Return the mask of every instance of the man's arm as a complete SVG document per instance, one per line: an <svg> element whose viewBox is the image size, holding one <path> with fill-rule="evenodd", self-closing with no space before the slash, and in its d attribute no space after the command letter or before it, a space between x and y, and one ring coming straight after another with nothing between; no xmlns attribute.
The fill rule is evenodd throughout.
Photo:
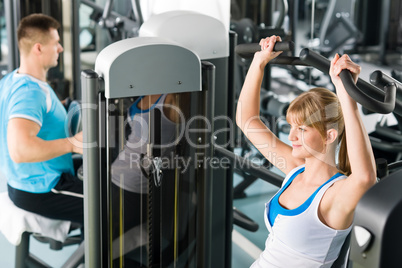
<svg viewBox="0 0 402 268"><path fill-rule="evenodd" d="M48 141L42 139L36 136L40 130L40 126L36 123L30 120L21 118L12 118L8 124L7 133L8 149L12 160L17 163L30 162L41 162L69 153L78 153L82 154L82 132L78 133L72 138L59 139Z"/></svg>

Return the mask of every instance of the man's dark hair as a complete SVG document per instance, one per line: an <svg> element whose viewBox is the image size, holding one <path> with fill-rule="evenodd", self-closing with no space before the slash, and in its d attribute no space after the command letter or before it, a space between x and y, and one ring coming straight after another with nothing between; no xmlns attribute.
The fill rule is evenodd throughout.
<svg viewBox="0 0 402 268"><path fill-rule="evenodd" d="M61 25L58 21L51 17L45 14L35 13L36 14L31 14L21 19L18 28L17 33L17 37L19 48L25 50L29 50L31 46L35 43L42 42L46 42L48 34L50 29L59 29ZM21 40L26 40L24 46L21 41Z"/></svg>

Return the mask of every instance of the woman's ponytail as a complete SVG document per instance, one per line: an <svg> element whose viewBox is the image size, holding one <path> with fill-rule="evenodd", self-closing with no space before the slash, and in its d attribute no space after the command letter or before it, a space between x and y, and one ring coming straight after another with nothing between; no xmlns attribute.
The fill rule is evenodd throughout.
<svg viewBox="0 0 402 268"><path fill-rule="evenodd" d="M338 162L339 168L341 172L348 176L351 174L351 168L348 156L347 150L347 146L345 130L340 134L339 138L341 139L340 144L340 146L338 158Z"/></svg>

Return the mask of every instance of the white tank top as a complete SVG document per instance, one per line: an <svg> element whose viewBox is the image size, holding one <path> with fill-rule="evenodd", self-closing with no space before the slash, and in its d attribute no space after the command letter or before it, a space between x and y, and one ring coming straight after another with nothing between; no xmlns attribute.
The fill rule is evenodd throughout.
<svg viewBox="0 0 402 268"><path fill-rule="evenodd" d="M111 172L113 183L126 190L137 193L148 194L148 179L141 170L140 161L142 155L147 153L149 116L149 112L153 109L159 109L161 112L161 144L165 145L170 144L174 141L176 134L176 128L177 124L168 119L163 112L163 108L166 95L164 93L150 109L144 110L140 110L137 105L141 98L132 104L128 111L128 123L131 128L131 132L123 149L113 163ZM161 156L167 155L175 146L161 147ZM144 171L148 171L150 167L143 166Z"/></svg>
<svg viewBox="0 0 402 268"><path fill-rule="evenodd" d="M275 220L274 226L271 226L267 216L269 205L269 201L266 205L264 215L265 224L269 232L269 235L266 241L264 250L258 259L252 264L252 268L266 267L297 268L301 267L305 268L326 267L330 267L337 258L344 242L352 227L352 226L344 230L335 230L322 223L318 216L318 208L321 200L325 192L333 183L347 177L343 175L338 177L325 185L319 190L309 207L299 215L289 216L279 214ZM304 167L303 165L292 170L286 177L281 187L283 187L292 175Z"/></svg>

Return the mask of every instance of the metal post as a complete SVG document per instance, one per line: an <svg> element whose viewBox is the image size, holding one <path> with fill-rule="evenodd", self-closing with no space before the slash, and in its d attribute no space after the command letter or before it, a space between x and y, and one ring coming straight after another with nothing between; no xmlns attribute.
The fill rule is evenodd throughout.
<svg viewBox="0 0 402 268"><path fill-rule="evenodd" d="M80 76L81 63L80 58L81 51L79 42L79 38L72 38L71 42L72 52L72 58L73 56L72 63L73 71L72 75L73 85L73 98L80 100L82 99L81 93ZM72 27L71 31L74 33L80 33L79 18L79 14L80 0L74 0L71 7L72 9L72 24L71 22Z"/></svg>
<svg viewBox="0 0 402 268"><path fill-rule="evenodd" d="M101 261L101 230L100 206L101 202L100 197L100 184L99 159L100 155L99 150L99 145L98 128L99 124L97 116L98 108L98 77L97 73L91 70L86 70L81 73L82 98L83 130L84 157L83 159L84 181L84 213L85 247L85 261L86 267L99 268L103 267Z"/></svg>
<svg viewBox="0 0 402 268"><path fill-rule="evenodd" d="M209 132L205 132L204 135L200 136L200 144L207 145L196 154L204 155L204 160L201 166L198 166L198 176L203 179L198 181L198 202L199 209L198 213L197 242L197 266L202 267L211 267L215 265L218 267L225 267L224 263L219 260L213 259L214 249L215 246L214 241L212 221L213 217L212 213L213 209L212 201L213 197L212 191L214 190L212 177L213 176L209 161L206 159L211 159L213 152ZM203 104L203 109L205 112L206 121L210 123L211 127L210 131L214 134L213 123L214 109L215 67L211 62L202 61L202 66L204 99Z"/></svg>
<svg viewBox="0 0 402 268"><path fill-rule="evenodd" d="M16 247L15 256L15 268L22 268L26 267L26 261L28 257L29 259L29 249L30 237L30 233L26 232L24 232L21 236L21 240L20 244Z"/></svg>
<svg viewBox="0 0 402 268"><path fill-rule="evenodd" d="M388 39L387 38L389 31L389 13L390 7L391 5L390 0L385 0L387 1L382 1L381 8L382 16L381 14L380 18L379 47L379 61L383 64L387 65L386 62L386 57L387 43Z"/></svg>
<svg viewBox="0 0 402 268"><path fill-rule="evenodd" d="M17 42L17 38L16 34L20 16L19 7L19 1L4 1L6 21L7 36L8 42L8 50L9 48L8 57L8 73L15 69L19 66L19 55Z"/></svg>

